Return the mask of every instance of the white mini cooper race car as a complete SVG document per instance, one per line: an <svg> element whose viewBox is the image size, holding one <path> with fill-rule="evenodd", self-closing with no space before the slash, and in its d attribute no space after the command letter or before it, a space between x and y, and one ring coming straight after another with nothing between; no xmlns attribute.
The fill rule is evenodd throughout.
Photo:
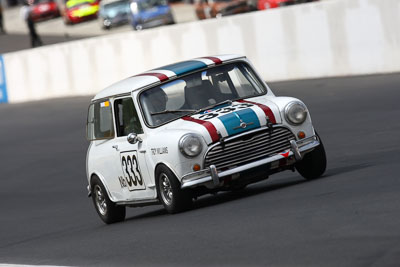
<svg viewBox="0 0 400 267"><path fill-rule="evenodd" d="M271 174L285 170L297 170L306 180L320 177L326 169L326 156L321 140L314 130L306 107L300 100L289 97L276 97L256 72L247 58L231 55L199 58L162 67L123 80L103 90L94 97L89 107L87 125L87 137L90 142L87 154L87 169L88 189L100 218L107 224L125 220L125 206L131 207L162 203L168 212L174 213L187 209L195 198L201 195L222 190L239 190L250 184L267 178Z"/></svg>

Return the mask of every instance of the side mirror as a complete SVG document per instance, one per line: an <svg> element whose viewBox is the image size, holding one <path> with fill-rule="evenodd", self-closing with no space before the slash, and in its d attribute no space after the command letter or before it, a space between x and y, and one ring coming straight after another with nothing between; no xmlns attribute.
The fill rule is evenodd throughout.
<svg viewBox="0 0 400 267"><path fill-rule="evenodd" d="M139 137L138 136L136 133L130 133L129 135L128 133L127 140L130 144L136 144L138 142L142 142L142 139Z"/></svg>

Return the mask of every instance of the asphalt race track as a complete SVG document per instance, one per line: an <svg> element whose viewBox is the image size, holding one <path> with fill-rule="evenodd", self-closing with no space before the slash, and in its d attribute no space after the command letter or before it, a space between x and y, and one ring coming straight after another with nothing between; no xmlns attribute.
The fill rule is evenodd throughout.
<svg viewBox="0 0 400 267"><path fill-rule="evenodd" d="M399 266L400 260L400 74L347 78L335 78L270 84L277 95L289 95L301 98L308 105L314 124L323 140L328 154L328 169L323 178L306 183L297 173L288 172L274 176L239 193L221 193L215 196L206 196L198 200L193 210L175 215L169 215L159 206L129 209L126 222L109 226L102 224L86 192L85 155L88 144L85 139L85 123L87 107L90 97L74 98L0 106L0 263L54 265L95 266L147 266L152 265L175 266L352 266Z"/></svg>

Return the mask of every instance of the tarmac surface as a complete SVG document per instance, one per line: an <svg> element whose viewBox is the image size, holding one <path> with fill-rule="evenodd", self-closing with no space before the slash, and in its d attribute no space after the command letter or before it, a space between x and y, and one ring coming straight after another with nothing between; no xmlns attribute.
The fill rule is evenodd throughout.
<svg viewBox="0 0 400 267"><path fill-rule="evenodd" d="M126 222L105 226L98 217L91 201L87 196L85 170L85 155L88 144L85 139L85 119L90 97L70 98L0 106L0 263L87 266L340 266L398 266L400 259L400 181L399 177L400 155L400 74L337 78L284 82L270 84L276 95L288 95L300 98L308 105L315 126L323 140L328 156L328 168L322 179L306 182L297 173L287 172L278 174L241 192L210 195L198 199L193 210L174 215L167 214L161 206L128 209Z"/></svg>

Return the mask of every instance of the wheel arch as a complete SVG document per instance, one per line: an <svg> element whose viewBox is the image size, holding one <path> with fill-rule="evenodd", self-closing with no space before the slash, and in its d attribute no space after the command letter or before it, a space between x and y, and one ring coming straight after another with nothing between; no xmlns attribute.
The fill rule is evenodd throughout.
<svg viewBox="0 0 400 267"><path fill-rule="evenodd" d="M115 202L115 200L109 190L108 185L107 185L103 176L96 172L94 172L90 174L89 185L90 194L92 194L92 182L95 176L96 177L97 177L103 185L106 190L106 192L108 196L111 201Z"/></svg>
<svg viewBox="0 0 400 267"><path fill-rule="evenodd" d="M154 181L157 188L158 188L158 183L157 174L156 176L158 168L162 167L160 166L165 166L167 168L174 174L177 179L179 183L181 183L180 179L177 177L179 177L174 169L170 164L164 162L160 162L156 164L154 170Z"/></svg>

